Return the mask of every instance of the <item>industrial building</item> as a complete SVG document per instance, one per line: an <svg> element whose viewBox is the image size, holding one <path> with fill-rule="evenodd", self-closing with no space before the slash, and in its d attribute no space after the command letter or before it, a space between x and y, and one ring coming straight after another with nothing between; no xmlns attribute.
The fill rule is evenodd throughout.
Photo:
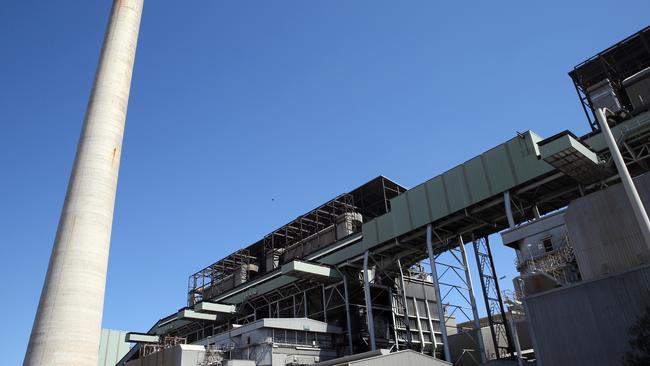
<svg viewBox="0 0 650 366"><path fill-rule="evenodd" d="M194 364L219 365L242 360L258 365L291 365L380 364L353 359L368 352L388 352L392 355L421 355L458 364L483 364L495 359L551 365L577 365L582 354L572 350L579 337L584 354L592 352L589 365L605 364L627 350L626 330L650 303L649 296L634 294L647 286L650 254L624 193L605 135L596 121L596 110L606 106L610 111L609 128L646 205L650 203L648 167L650 154L650 71L650 52L644 40L650 36L649 27L581 64L570 73L592 130L581 138L567 130L546 138L531 131L523 132L485 152L409 190L382 175L315 208L252 243L189 276L186 307L162 318L147 331L127 334L127 339L135 344L119 365L163 365L152 361L163 351L189 355L170 365L184 365L186 357ZM515 280L516 293L504 300L490 248L489 235L501 233L505 245L516 250L519 275ZM470 271L478 271L487 317L480 318ZM617 331L600 331L606 324L602 309L610 309L606 316L618 322ZM612 345L601 349L609 358L592 351L600 344ZM474 251L476 263L468 262L466 250ZM585 300L592 306L592 312L584 312ZM601 343L592 334L600 333Z"/></svg>
<svg viewBox="0 0 650 366"><path fill-rule="evenodd" d="M109 246L123 134L143 0L115 0L52 253L24 364L89 365L113 363L113 355L127 351L121 340L134 344L116 364L123 366L180 366L391 365L404 363L422 365L535 363L539 365L611 365L621 361L629 349L627 331L650 304L650 222L642 204L650 204L650 111L650 27L639 32L575 67L570 74L592 131L581 137L567 130L545 138L528 129L489 150L408 190L382 175L337 196L240 249L189 275L185 306L164 316L149 329L115 334L100 331ZM502 292L488 237L500 233L505 245L517 251L519 277L515 279L515 294ZM481 296L486 308L479 311L475 296ZM476 261L470 264L466 250L472 250ZM479 284L472 282L472 271L478 273Z"/></svg>

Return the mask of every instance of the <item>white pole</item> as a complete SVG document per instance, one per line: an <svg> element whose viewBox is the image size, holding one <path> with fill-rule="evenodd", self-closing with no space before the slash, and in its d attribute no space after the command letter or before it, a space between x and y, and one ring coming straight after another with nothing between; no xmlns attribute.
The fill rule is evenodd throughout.
<svg viewBox="0 0 650 366"><path fill-rule="evenodd" d="M45 280L23 365L60 365L97 366L98 354L112 222L123 136L133 67L143 5L143 0L114 0L112 9L76 154Z"/></svg>
<svg viewBox="0 0 650 366"><path fill-rule="evenodd" d="M604 109L598 107L596 114L601 130L609 148L613 160L616 166L622 183L629 201L631 205L646 245L650 250L650 220L638 193L610 129L608 124Z"/></svg>

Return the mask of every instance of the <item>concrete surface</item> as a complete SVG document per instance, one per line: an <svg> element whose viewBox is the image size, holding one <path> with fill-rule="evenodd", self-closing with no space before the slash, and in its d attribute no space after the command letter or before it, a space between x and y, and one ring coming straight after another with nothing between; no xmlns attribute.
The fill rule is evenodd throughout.
<svg viewBox="0 0 650 366"><path fill-rule="evenodd" d="M47 365L60 365L97 366L110 239L119 166L132 72L143 4L143 0L115 0L113 6L87 110L48 268L24 362L26 366Z"/></svg>

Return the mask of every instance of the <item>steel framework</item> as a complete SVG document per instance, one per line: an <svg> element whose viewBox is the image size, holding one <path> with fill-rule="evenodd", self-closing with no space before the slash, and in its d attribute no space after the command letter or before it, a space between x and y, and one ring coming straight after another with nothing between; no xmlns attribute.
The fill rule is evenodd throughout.
<svg viewBox="0 0 650 366"><path fill-rule="evenodd" d="M490 246L488 237L477 238L473 237L472 240L484 297L491 334L495 349L495 357L499 359L507 357L511 357L514 353L512 339L505 315L505 310ZM501 316L494 316L501 313Z"/></svg>
<svg viewBox="0 0 650 366"><path fill-rule="evenodd" d="M576 66L569 74L573 81L582 106L592 131L600 130L596 118L596 112L587 91L591 87L606 79L608 79L615 90L618 98L627 111L632 111L631 104L622 84L624 79L650 66L650 26L632 35Z"/></svg>
<svg viewBox="0 0 650 366"><path fill-rule="evenodd" d="M215 298L214 302L237 305L236 314L219 316L216 322L197 320L174 320L173 315L158 322L150 332L175 336L186 336L189 342L232 329L234 324L244 324L265 317L307 317L340 326L345 332L339 352L356 353L366 351L374 344L376 348L413 349L450 360L444 319L460 314L469 319L476 319L476 307L463 238L471 237L493 340L498 349L497 357L513 355L510 331L505 318L503 305L487 236L561 208L582 195L599 190L618 179L613 173L609 178L595 183L583 184L558 170L550 170L524 182L436 219L431 219L398 235L382 233L388 239L373 246L366 246L381 229L389 231L397 221L376 216L392 211L399 212L399 205L390 209L391 199L396 197L401 189L387 189L383 177L351 192L355 204L351 209L362 213L364 222L376 218L376 232L363 230L300 258L300 260L337 269L341 276L335 283L321 279L287 278L279 271L264 271L265 249L292 245L310 236L297 224L275 232L247 248L260 264L260 276L248 280L249 284L225 292ZM616 130L626 161L634 175L646 172L650 148L647 118L642 116ZM434 301L417 302L407 290L413 281L436 289L430 298ZM600 142L593 138L590 146L599 151L601 160L607 160L607 153L600 148ZM424 261L429 261L432 276L426 277L418 267ZM504 202L513 203L509 213L504 210ZM337 207L345 211L345 202ZM416 212L407 211L406 216ZM210 276L200 275L211 280Z"/></svg>
<svg viewBox="0 0 650 366"><path fill-rule="evenodd" d="M188 280L188 307L204 300L208 300L224 291L231 289L227 286L234 287L237 285L235 275L242 275L241 281L245 282L247 274L256 258L250 255L249 249L241 249L230 255L191 275ZM223 282L228 279L233 282L227 285ZM223 288L218 286L223 284Z"/></svg>
<svg viewBox="0 0 650 366"><path fill-rule="evenodd" d="M298 243L303 240L333 225L336 221L338 217L347 213L356 212L357 208L354 205L354 197L350 194L343 194L299 217L293 221L270 233L263 238L264 250L266 252L281 248L285 248Z"/></svg>
<svg viewBox="0 0 650 366"><path fill-rule="evenodd" d="M440 292L440 303L443 307L439 309L445 318L445 324L454 316L458 322L458 318L473 322L473 328L460 330L476 332L474 351L479 355L479 360L474 360L478 364L487 362L485 348L480 331L481 327L479 315L474 293L470 267L462 235L452 238L447 237L442 238L430 225L427 229L427 241L429 241L429 230L439 241L438 246L444 250L434 255L433 264L429 263L430 266L435 264L435 270L431 270L432 275L436 276L437 287Z"/></svg>

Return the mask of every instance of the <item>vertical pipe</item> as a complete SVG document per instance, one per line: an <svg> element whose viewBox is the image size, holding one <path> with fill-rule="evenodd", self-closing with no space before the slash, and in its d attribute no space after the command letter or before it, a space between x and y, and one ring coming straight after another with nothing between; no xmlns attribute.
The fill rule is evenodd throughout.
<svg viewBox="0 0 650 366"><path fill-rule="evenodd" d="M322 290L322 294L323 308L323 312L324 322L327 323L327 306L326 293L324 283L322 286L321 284Z"/></svg>
<svg viewBox="0 0 650 366"><path fill-rule="evenodd" d="M515 227L515 223L512 211L510 193L509 191L505 191L504 194L504 202L506 213L507 218L509 226L509 228L513 228Z"/></svg>
<svg viewBox="0 0 650 366"><path fill-rule="evenodd" d="M354 354L353 353L353 347L352 334L350 314L349 303L349 297L347 281L347 277L342 274L343 280L344 290L345 302L346 318L348 338L348 344L350 355Z"/></svg>
<svg viewBox="0 0 650 366"><path fill-rule="evenodd" d="M445 313L442 301L434 255L432 245L432 227L429 223L426 228L426 243L430 264L433 283L436 295L436 300L440 322L444 353L446 361L451 362L451 357L447 335Z"/></svg>
<svg viewBox="0 0 650 366"><path fill-rule="evenodd" d="M470 269L465 248L465 243L463 242L462 235L459 235L459 245L461 252L468 290L470 298L471 307L472 307L474 327L476 331L477 335L477 340L479 348L480 362L483 363L487 362L485 348L483 340L481 327L480 323L480 319L476 302L471 276Z"/></svg>
<svg viewBox="0 0 650 366"><path fill-rule="evenodd" d="M364 255L363 270L364 286L364 290L366 310L367 326L368 328L371 351L374 351L376 348L374 326L374 320L372 312L372 303L370 291L368 271L368 262L369 252L365 250Z"/></svg>
<svg viewBox="0 0 650 366"><path fill-rule="evenodd" d="M650 220L635 186L625 163L607 122L604 110L598 107L596 114L601 130L609 148L613 160L616 166L628 199L631 205L646 245L650 249Z"/></svg>
<svg viewBox="0 0 650 366"><path fill-rule="evenodd" d="M111 231L123 137L134 61L143 5L143 0L114 0L82 129L63 207L41 295L23 365L97 365Z"/></svg>
<svg viewBox="0 0 650 366"><path fill-rule="evenodd" d="M303 298L304 316L306 318L308 318L308 311L307 298L306 291L303 291Z"/></svg>

